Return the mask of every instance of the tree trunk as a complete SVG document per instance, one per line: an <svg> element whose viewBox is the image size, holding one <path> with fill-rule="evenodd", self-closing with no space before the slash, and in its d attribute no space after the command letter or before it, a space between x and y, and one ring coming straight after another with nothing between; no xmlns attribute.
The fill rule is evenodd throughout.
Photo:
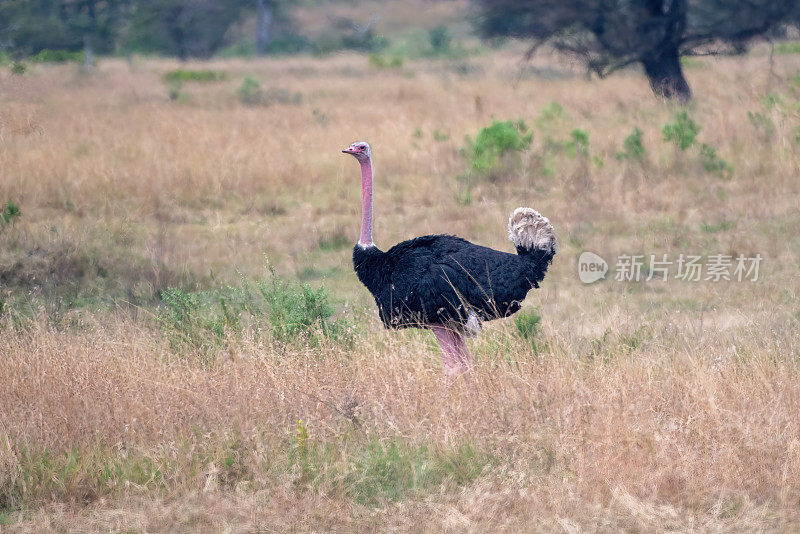
<svg viewBox="0 0 800 534"><path fill-rule="evenodd" d="M692 92L683 74L678 51L673 48L652 56L643 58L642 63L654 94L658 97L670 100L674 100L684 104L690 101L692 97Z"/></svg>
<svg viewBox="0 0 800 534"><path fill-rule="evenodd" d="M84 65L86 69L91 69L94 64L94 57L90 34L84 33L83 37L84 49Z"/></svg>
<svg viewBox="0 0 800 534"><path fill-rule="evenodd" d="M267 46L270 42L272 37L271 33L272 27L274 7L271 0L257 0L256 42L256 51L258 55L264 55L266 51Z"/></svg>

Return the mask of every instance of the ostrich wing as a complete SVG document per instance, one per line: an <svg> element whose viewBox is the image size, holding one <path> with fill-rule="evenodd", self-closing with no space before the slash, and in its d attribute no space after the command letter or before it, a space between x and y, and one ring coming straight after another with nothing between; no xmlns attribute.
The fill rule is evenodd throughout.
<svg viewBox="0 0 800 534"><path fill-rule="evenodd" d="M398 244L386 253L391 264L388 277L391 283L375 296L387 326L410 326L414 323L466 322L469 310L473 310L486 320L513 313L532 285L525 278L525 264L518 256L476 245L455 236L425 236Z"/></svg>

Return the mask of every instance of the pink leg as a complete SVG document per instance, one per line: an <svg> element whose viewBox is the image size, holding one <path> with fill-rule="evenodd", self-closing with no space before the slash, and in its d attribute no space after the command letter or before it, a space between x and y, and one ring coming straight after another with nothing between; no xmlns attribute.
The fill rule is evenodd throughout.
<svg viewBox="0 0 800 534"><path fill-rule="evenodd" d="M432 324L431 329L436 336L441 346L444 366L444 373L449 384L461 373L467 373L472 369L474 362L462 335L458 332L441 324Z"/></svg>

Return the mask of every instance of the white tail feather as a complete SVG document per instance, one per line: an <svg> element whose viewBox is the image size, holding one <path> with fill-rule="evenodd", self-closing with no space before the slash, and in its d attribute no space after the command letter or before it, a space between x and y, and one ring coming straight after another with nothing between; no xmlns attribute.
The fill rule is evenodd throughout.
<svg viewBox="0 0 800 534"><path fill-rule="evenodd" d="M532 208L519 207L509 216L508 233L509 239L516 247L520 247L527 250L536 249L551 252L555 252L556 248L556 241L553 227L548 219Z"/></svg>

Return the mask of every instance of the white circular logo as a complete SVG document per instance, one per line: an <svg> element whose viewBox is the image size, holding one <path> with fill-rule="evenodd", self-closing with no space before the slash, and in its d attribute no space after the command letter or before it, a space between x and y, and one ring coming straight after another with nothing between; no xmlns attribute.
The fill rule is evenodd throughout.
<svg viewBox="0 0 800 534"><path fill-rule="evenodd" d="M585 251L580 256L578 260L578 271L579 279L585 284L590 284L604 278L609 269L606 261L601 257L593 252Z"/></svg>

